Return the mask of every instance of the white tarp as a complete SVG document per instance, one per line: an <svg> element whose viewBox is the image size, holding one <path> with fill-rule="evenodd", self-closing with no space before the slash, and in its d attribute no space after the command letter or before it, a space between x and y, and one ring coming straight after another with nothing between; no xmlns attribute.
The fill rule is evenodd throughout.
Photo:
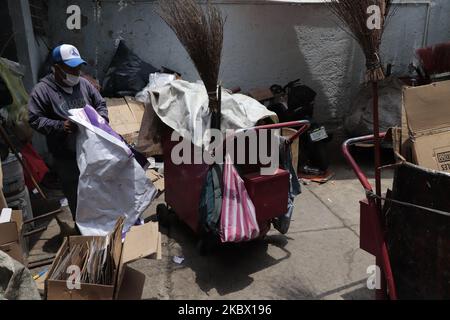
<svg viewBox="0 0 450 320"><path fill-rule="evenodd" d="M77 158L80 175L78 189L78 200L76 216L77 224L82 234L90 236L105 236L113 229L118 217L125 216L125 222L124 231L128 231L130 227L134 225L153 200L157 192L151 181L147 178L144 170L135 159L131 150L109 126L103 118L89 105L84 108L70 110L71 115L70 119L78 124L79 132L77 139Z"/></svg>
<svg viewBox="0 0 450 320"><path fill-rule="evenodd" d="M176 76L172 74L158 73L152 73L149 77L149 82L145 88L141 91L137 93L135 97L137 101L144 103L144 104L149 102L149 95L150 91L158 88L164 86L169 83L176 80Z"/></svg>
<svg viewBox="0 0 450 320"><path fill-rule="evenodd" d="M208 107L209 98L203 83L192 83L181 80L175 80L161 87L149 90L151 103L156 113L163 122L180 134L183 138L192 138L192 142L197 146L202 146L203 136L206 129L210 128L210 113ZM227 90L222 90L221 117L222 115L221 126L222 131L229 129L240 129L254 127L259 120L270 117L276 119L276 114L270 111L263 105L254 99L242 94L230 94Z"/></svg>

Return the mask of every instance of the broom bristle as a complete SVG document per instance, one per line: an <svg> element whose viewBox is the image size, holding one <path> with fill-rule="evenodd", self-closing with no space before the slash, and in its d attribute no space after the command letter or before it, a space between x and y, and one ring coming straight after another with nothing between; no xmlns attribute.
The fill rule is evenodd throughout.
<svg viewBox="0 0 450 320"><path fill-rule="evenodd" d="M436 73L440 74L450 72L450 43L443 43L435 46L434 51L434 61Z"/></svg>
<svg viewBox="0 0 450 320"><path fill-rule="evenodd" d="M367 81L376 81L384 79L384 74L379 54L379 50L384 29L389 16L392 12L392 0L330 0L327 5L332 13L344 24L345 28L350 34L360 45L365 55L367 63ZM381 11L381 24L380 28L368 29L368 21L370 17L368 13L368 8L374 5L378 6Z"/></svg>
<svg viewBox="0 0 450 320"><path fill-rule="evenodd" d="M416 51L422 65L422 67L425 72L428 76L434 73L435 68L434 64L433 53L433 49L432 47L429 47L425 48L421 48L417 50Z"/></svg>
<svg viewBox="0 0 450 320"><path fill-rule="evenodd" d="M208 92L216 92L221 60L221 56L223 43L223 34L224 20L219 10L208 3L205 10L194 0L158 0L160 9L158 13L161 17L175 33L178 38L187 51L197 70Z"/></svg>
<svg viewBox="0 0 450 320"><path fill-rule="evenodd" d="M446 43L438 44L437 45L416 50L416 52L422 65L422 67L426 73L428 77L438 74L446 73L450 72L450 42Z"/></svg>

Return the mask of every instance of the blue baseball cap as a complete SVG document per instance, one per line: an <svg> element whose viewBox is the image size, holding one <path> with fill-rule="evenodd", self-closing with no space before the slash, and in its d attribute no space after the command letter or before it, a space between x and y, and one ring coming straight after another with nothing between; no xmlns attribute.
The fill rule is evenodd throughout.
<svg viewBox="0 0 450 320"><path fill-rule="evenodd" d="M63 63L68 66L74 68L86 63L81 57L77 48L71 45L65 44L64 44L55 48L52 53L52 56L54 63Z"/></svg>

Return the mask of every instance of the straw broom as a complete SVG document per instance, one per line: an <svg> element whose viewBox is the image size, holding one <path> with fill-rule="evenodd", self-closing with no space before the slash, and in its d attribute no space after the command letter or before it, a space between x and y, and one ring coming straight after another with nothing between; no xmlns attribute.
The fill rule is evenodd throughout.
<svg viewBox="0 0 450 320"><path fill-rule="evenodd" d="M188 53L196 68L207 90L209 99L209 109L211 113L211 128L216 129L220 129L220 123L221 119L220 114L220 90L217 89L223 43L223 29L225 21L220 11L208 2L204 10L195 0L158 0L159 8L158 14L174 32Z"/></svg>
<svg viewBox="0 0 450 320"><path fill-rule="evenodd" d="M379 119L378 100L378 81L385 79L379 51L382 38L386 23L392 12L392 0L330 0L327 5L331 12L340 20L343 25L345 30L358 42L364 53L366 60L366 80L372 83L373 95L373 120L375 152L375 171L376 193L379 198L381 196L381 181L380 168L381 164L380 145ZM374 27L369 24L372 12L369 7L376 5L380 12L379 21L380 23L379 28ZM396 297L395 287L390 287L390 294ZM380 213L381 211L381 202L378 197L376 202ZM383 297L384 293L380 290L377 290L378 297ZM385 267L389 262L383 258L380 258ZM383 254L387 251L384 241L382 247ZM377 265L380 259L377 256Z"/></svg>
<svg viewBox="0 0 450 320"><path fill-rule="evenodd" d="M327 4L332 13L342 22L346 30L359 44L363 51L366 58L366 80L372 83L373 91L373 121L375 140L375 169L376 191L377 195L381 196L380 169L380 148L379 125L378 100L378 81L385 79L379 51L385 25L390 13L392 5L392 0L331 0ZM380 9L380 28L369 28L368 23L370 19L369 7L375 5Z"/></svg>
<svg viewBox="0 0 450 320"><path fill-rule="evenodd" d="M345 29L358 43L363 51L366 58L366 65L367 69L366 76L367 81L379 81L385 78L379 53L380 46L385 25L390 14L392 5L392 0L331 0L327 5L331 11L342 23ZM369 29L368 24L371 15L368 12L368 8L375 5L380 9L380 28Z"/></svg>
<svg viewBox="0 0 450 320"><path fill-rule="evenodd" d="M447 42L424 48L417 49L416 52L420 60L426 79L430 81L437 76L441 74L447 75L450 71L450 42Z"/></svg>

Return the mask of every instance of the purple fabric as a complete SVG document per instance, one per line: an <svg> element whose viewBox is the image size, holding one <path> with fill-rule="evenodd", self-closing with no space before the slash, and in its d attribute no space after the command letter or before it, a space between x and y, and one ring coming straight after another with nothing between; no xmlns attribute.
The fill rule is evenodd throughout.
<svg viewBox="0 0 450 320"><path fill-rule="evenodd" d="M134 156L135 159L145 171L149 164L149 163L146 157L144 156L132 147L118 134L114 131L104 119L104 118L100 116L98 112L91 106L87 105L83 110L90 123L94 126L115 137L121 141L125 143L130 151L130 157Z"/></svg>
<svg viewBox="0 0 450 320"><path fill-rule="evenodd" d="M89 105L84 106L84 111L91 124L102 130L115 137L122 141L123 141L121 136L114 131L105 120L105 119L101 117L93 107Z"/></svg>

